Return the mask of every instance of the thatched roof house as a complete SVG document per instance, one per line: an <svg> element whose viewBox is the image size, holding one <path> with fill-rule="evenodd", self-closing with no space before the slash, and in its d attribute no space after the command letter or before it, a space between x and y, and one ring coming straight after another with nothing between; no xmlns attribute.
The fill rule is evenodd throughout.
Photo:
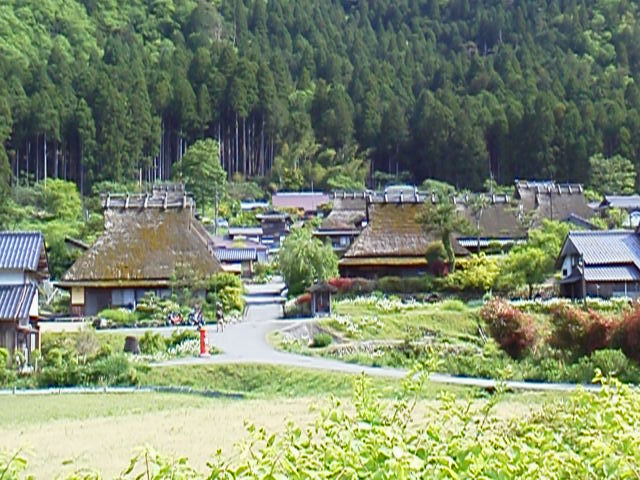
<svg viewBox="0 0 640 480"><path fill-rule="evenodd" d="M518 202L508 195L495 195L487 198L487 204L481 211L475 210L471 207L471 197L464 197L457 204L457 209L467 220L473 229L479 229L477 233L457 236L457 239L462 246L475 252L484 250L494 246L504 249L510 248L514 244L525 240L527 236L527 230L523 215L523 210Z"/></svg>
<svg viewBox="0 0 640 480"><path fill-rule="evenodd" d="M331 193L332 210L326 218L325 218L318 229L314 231L314 236L322 239L326 239L330 240L334 249L338 253L343 253L360 233L366 224L367 208L367 201L366 192L357 192L347 193Z"/></svg>
<svg viewBox="0 0 640 480"><path fill-rule="evenodd" d="M515 196L522 204L524 212L533 214L534 225L538 224L544 219L554 220L563 222L569 220L572 215L588 220L596 213L590 208L585 198L582 185L578 184L562 184L549 181L531 181L515 180Z"/></svg>
<svg viewBox="0 0 640 480"><path fill-rule="evenodd" d="M105 308L113 306L133 306L149 290L160 296L170 294L171 277L178 271L187 272L195 278L204 278L222 270L208 234L194 216L195 205L191 197L182 192L162 192L154 191L153 195L109 196L104 199L104 232L90 248L86 250L65 274L58 285L71 291L72 313L80 315L93 315Z"/></svg>
<svg viewBox="0 0 640 480"><path fill-rule="evenodd" d="M369 277L418 275L427 271L426 251L429 244L438 240L435 236L424 231L417 218L423 207L423 203L376 203L369 205L369 222L362 232L339 262L340 274L346 277ZM452 243L456 255L464 256L470 253L453 238Z"/></svg>

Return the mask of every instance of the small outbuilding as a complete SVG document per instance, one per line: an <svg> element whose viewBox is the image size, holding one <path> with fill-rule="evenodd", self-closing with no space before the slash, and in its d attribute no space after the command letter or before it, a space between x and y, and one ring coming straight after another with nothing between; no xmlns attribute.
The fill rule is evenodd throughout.
<svg viewBox="0 0 640 480"><path fill-rule="evenodd" d="M337 292L337 288L325 282L321 283L318 283L309 288L308 291L311 295L311 299L310 303L311 309L311 313L314 317L323 316L331 316L331 296Z"/></svg>

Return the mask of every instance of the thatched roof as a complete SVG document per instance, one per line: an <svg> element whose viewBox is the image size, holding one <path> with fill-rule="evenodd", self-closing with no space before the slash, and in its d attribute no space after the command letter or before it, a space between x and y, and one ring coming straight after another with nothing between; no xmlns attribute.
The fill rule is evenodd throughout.
<svg viewBox="0 0 640 480"><path fill-rule="evenodd" d="M105 231L91 247L73 265L65 274L59 285L88 283L92 285L107 286L111 284L141 286L144 282L161 283L169 279L178 266L192 271L196 277L206 277L221 270L220 264L209 246L209 236L193 215L191 209L178 208L109 209L105 210Z"/></svg>
<svg viewBox="0 0 640 480"><path fill-rule="evenodd" d="M369 257L424 257L430 243L438 240L435 235L426 233L418 222L417 217L424 207L422 203L387 203L370 205L370 219L368 224L346 253L343 259ZM469 255L468 251L459 245L456 239L451 239L456 255Z"/></svg>
<svg viewBox="0 0 640 480"><path fill-rule="evenodd" d="M366 214L364 211L356 210L332 210L330 214L324 219L318 231L358 231L361 229L360 225L366 219Z"/></svg>
<svg viewBox="0 0 640 480"><path fill-rule="evenodd" d="M486 206L483 210L478 223L473 211L470 207L462 205L459 210L467 219L474 229L479 222L480 238L523 238L527 236L527 230L521 218L520 210L518 204L502 203L493 203ZM468 235L473 237L475 235Z"/></svg>
<svg viewBox="0 0 640 480"><path fill-rule="evenodd" d="M535 217L535 223L539 223L544 219L548 219L560 221L565 221L573 214L586 219L593 217L595 213L589 206L584 196L583 189L580 184L561 184L553 182L515 181L515 197L521 201L525 213L533 212Z"/></svg>

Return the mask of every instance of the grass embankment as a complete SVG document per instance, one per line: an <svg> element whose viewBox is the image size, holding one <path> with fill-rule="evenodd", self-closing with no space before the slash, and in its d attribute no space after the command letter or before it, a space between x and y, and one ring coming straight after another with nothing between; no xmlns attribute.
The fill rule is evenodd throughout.
<svg viewBox="0 0 640 480"><path fill-rule="evenodd" d="M350 396L353 390L353 382L356 376L352 374L328 372L299 368L250 364L232 365L200 365L153 368L140 372L139 377L140 385L189 387L199 390L213 390L226 393L239 393L249 398L270 399L280 397L292 398L320 396L331 394L340 397ZM396 397L401 388L402 380L377 377L371 377L372 384L381 395L388 398ZM426 398L435 398L445 387L427 382L422 394ZM479 391L466 389L462 387L448 386L445 390L460 394L471 391L476 392L480 395Z"/></svg>

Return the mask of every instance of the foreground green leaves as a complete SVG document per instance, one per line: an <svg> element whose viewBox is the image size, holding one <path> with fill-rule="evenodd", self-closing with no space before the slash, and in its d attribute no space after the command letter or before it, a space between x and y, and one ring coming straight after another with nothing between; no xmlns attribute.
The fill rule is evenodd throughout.
<svg viewBox="0 0 640 480"><path fill-rule="evenodd" d="M122 474L122 479L234 479L238 478L267 479L335 479L350 478L383 479L444 478L572 478L589 479L612 478L637 478L640 471L640 393L614 380L596 379L602 386L599 391L591 392L579 389L568 398L547 403L536 413L508 422L496 418L493 411L500 397L500 390L489 400L480 404L462 401L451 394L443 394L425 421L415 413L416 399L427 376L421 370L405 382L401 398L391 404L379 401L367 378L361 377L356 381L353 404L345 405L336 399L321 412L313 425L305 429L290 423L283 434L277 435L252 425L248 425L249 439L238 446L235 455L228 459L218 451L209 464L209 473L203 474L189 466L187 459L169 459L150 449L141 450ZM13 457L0 457L0 478L7 480L22 479L26 463L19 454ZM78 472L70 478L83 480L101 478L93 472Z"/></svg>

